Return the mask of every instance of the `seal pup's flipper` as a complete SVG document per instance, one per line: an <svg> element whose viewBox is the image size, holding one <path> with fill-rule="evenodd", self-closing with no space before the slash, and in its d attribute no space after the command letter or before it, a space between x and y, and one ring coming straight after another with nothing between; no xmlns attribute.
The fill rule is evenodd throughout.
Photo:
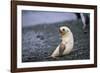
<svg viewBox="0 0 100 73"><path fill-rule="evenodd" d="M61 43L59 49L59 56L62 56L65 49L65 44Z"/></svg>
<svg viewBox="0 0 100 73"><path fill-rule="evenodd" d="M58 60L60 58L56 57L49 56L45 58L48 59Z"/></svg>

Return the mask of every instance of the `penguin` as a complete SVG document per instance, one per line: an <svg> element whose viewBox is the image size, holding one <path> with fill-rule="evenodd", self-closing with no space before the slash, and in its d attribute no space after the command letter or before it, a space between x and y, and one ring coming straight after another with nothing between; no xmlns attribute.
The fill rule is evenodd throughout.
<svg viewBox="0 0 100 73"><path fill-rule="evenodd" d="M89 19L89 14L85 13L75 13L75 14L77 17L77 19L81 19L82 23L83 26L82 26L84 33L87 33L86 29L89 24L90 20Z"/></svg>
<svg viewBox="0 0 100 73"><path fill-rule="evenodd" d="M66 26L62 26L59 28L59 32L61 36L61 42L53 52L51 55L52 58L57 59L57 57L58 57L68 54L72 51L74 44L74 40L73 35L70 29Z"/></svg>

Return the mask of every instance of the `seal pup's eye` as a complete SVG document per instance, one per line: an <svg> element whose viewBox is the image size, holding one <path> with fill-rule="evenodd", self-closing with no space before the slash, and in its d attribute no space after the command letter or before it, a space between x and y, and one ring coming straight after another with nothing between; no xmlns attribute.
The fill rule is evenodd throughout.
<svg viewBox="0 0 100 73"><path fill-rule="evenodd" d="M64 31L65 31L65 29L61 29Z"/></svg>

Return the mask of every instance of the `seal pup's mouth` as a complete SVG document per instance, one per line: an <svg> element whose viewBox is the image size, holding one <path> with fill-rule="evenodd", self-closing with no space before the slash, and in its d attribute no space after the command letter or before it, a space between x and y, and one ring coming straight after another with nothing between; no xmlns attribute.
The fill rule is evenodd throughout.
<svg viewBox="0 0 100 73"><path fill-rule="evenodd" d="M66 33L60 29L59 28L59 32L62 36L63 35Z"/></svg>

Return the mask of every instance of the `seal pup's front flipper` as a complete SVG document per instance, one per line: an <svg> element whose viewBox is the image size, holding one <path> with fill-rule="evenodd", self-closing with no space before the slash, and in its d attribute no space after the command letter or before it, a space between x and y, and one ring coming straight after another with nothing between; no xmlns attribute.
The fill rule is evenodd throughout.
<svg viewBox="0 0 100 73"><path fill-rule="evenodd" d="M61 43L59 49L59 56L62 56L64 51L66 47L65 48L65 44Z"/></svg>

